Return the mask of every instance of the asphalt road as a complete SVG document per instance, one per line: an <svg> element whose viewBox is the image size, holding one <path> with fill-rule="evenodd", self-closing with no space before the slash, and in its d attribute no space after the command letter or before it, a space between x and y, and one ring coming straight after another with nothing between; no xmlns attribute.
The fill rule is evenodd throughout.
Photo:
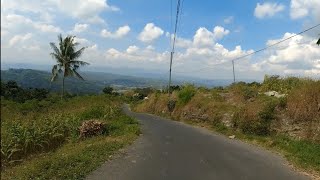
<svg viewBox="0 0 320 180"><path fill-rule="evenodd" d="M112 161L107 162L86 178L92 180L101 179L124 180L156 180L160 179L177 180L203 180L207 179L214 180L239 180L244 179L249 180L285 180L308 179L307 177L294 172L287 166L282 158L278 156L254 146L210 132L206 130L181 123L150 115L130 112L127 106L123 109L128 115L138 119L142 124L142 129L143 135L132 145L123 151L122 155L115 156Z"/></svg>

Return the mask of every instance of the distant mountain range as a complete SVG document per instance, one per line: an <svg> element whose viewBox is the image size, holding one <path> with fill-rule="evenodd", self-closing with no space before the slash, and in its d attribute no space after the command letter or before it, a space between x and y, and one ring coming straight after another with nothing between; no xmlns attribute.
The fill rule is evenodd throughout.
<svg viewBox="0 0 320 180"><path fill-rule="evenodd" d="M163 88L167 86L167 77L156 75L157 74L149 74L139 75L144 77L133 76L129 75L122 75L110 73L85 71L80 73L84 77L85 81L83 81L73 77L68 77L66 80L66 87L67 92L76 94L101 93L103 88L107 86L111 86L118 90L140 87L153 87L158 89ZM17 82L21 86L25 88L45 88L56 92L61 90L61 78L54 82L50 82L51 76L51 72L43 70L25 69L15 69L11 68L6 70L1 70L1 81L7 81L12 80ZM191 83L198 86L212 87L217 86L226 86L232 83L232 80L224 79L217 79L213 80L196 78L192 77L178 76L174 76L173 84L179 85L187 83ZM243 80L246 82L251 82L255 80Z"/></svg>
<svg viewBox="0 0 320 180"><path fill-rule="evenodd" d="M85 81L72 77L66 78L66 91L77 94L92 93L101 93L103 88L107 86L111 86L117 89L124 89L138 87L150 87L161 88L166 83L163 81L154 79L144 78L129 76L113 74L109 73L93 72L79 72L84 77ZM1 70L1 81L7 81L12 80L17 82L21 86L25 88L44 88L49 89L52 91L61 91L61 78L54 82L50 82L51 77L51 73L47 71L36 70L30 69L9 69L7 70Z"/></svg>

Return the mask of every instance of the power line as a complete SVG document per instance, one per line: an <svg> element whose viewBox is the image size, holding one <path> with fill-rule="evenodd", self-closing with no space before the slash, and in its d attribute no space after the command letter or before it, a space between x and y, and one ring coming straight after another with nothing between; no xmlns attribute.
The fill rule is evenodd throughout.
<svg viewBox="0 0 320 180"><path fill-rule="evenodd" d="M173 28L173 21L172 6L172 1L174 0L170 0L170 32L174 31L173 30L172 26ZM172 39L170 34L169 44L170 42L169 46L171 49Z"/></svg>
<svg viewBox="0 0 320 180"><path fill-rule="evenodd" d="M170 65L169 74L170 72L169 77L168 90L169 98L171 94L170 90L171 84L172 70L172 66L173 56L175 49L175 45L177 30L178 22L179 18L180 4L180 0L178 0L176 14L176 18L174 30L173 39L172 46L172 50L170 56Z"/></svg>
<svg viewBox="0 0 320 180"><path fill-rule="evenodd" d="M261 49L255 51L246 55L242 56L239 57L232 60L233 61L235 61L249 56L254 54L265 50L269 48L279 44L292 38L304 33L313 29L319 26L320 26L320 24L318 24L314 26L307 29L296 34L282 40L280 40L280 41L265 47Z"/></svg>
<svg viewBox="0 0 320 180"><path fill-rule="evenodd" d="M231 60L216 64L214 66L223 64L228 63L231 61L233 64L234 66L234 61L241 59L242 59L249 56L265 50L277 45L286 41L292 38L304 33L313 29L319 26L320 26L320 24L318 24L316 25L311 27L296 34L284 39L279 41L275 43L258 50L254 51L253 52L236 58L232 59ZM197 72L206 69L213 68L215 67L210 66L208 66L197 70L189 71L187 72ZM174 72L177 73L187 73L186 71L184 72ZM301 44L303 43L297 43L297 45Z"/></svg>

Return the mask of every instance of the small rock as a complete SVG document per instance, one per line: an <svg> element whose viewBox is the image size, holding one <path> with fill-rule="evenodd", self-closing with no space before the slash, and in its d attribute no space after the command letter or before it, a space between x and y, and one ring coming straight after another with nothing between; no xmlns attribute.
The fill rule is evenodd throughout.
<svg viewBox="0 0 320 180"><path fill-rule="evenodd" d="M235 137L235 135L231 135L230 137L229 135L229 139L234 139Z"/></svg>

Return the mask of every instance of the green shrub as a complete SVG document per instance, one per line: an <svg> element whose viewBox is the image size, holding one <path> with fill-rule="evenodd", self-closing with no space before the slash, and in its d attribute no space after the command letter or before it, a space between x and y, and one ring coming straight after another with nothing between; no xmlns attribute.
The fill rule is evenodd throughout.
<svg viewBox="0 0 320 180"><path fill-rule="evenodd" d="M258 92L252 88L250 87L245 86L244 88L243 86L243 96L245 100L249 100L248 99L256 97L258 94Z"/></svg>
<svg viewBox="0 0 320 180"><path fill-rule="evenodd" d="M182 104L186 104L191 100L194 95L195 95L196 91L195 87L192 85L187 85L183 87L182 90L181 89L178 93L179 102Z"/></svg>
<svg viewBox="0 0 320 180"><path fill-rule="evenodd" d="M296 77L287 77L283 78L278 75L274 75L270 76L266 75L262 84L261 90L264 91L276 91L282 93L286 93L286 94L290 93L290 91L303 84L305 82L310 80Z"/></svg>
<svg viewBox="0 0 320 180"><path fill-rule="evenodd" d="M269 124L271 121L271 120L275 119L275 112L274 112L276 105L277 105L275 101L269 101L271 102L267 102L264 106L262 110L258 113L258 115L263 122L264 120L264 122Z"/></svg>
<svg viewBox="0 0 320 180"><path fill-rule="evenodd" d="M236 129L238 129L247 134L262 135L269 135L270 133L270 127L271 123L275 118L275 109L276 105L275 101L269 101L271 102L266 102L263 106L259 111L259 107L254 107L256 106L255 104L249 105L244 106L246 107L241 108L237 111L235 113L232 120L233 126Z"/></svg>
<svg viewBox="0 0 320 180"><path fill-rule="evenodd" d="M112 94L113 92L113 88L109 86L108 86L103 89L103 93L108 94Z"/></svg>
<svg viewBox="0 0 320 180"><path fill-rule="evenodd" d="M92 108L85 111L80 115L80 118L84 120L92 119L96 119L100 118L104 116L104 110L102 106L95 106L97 107L92 107Z"/></svg>
<svg viewBox="0 0 320 180"><path fill-rule="evenodd" d="M281 109L285 109L287 106L287 97L280 97L279 100L278 107Z"/></svg>

